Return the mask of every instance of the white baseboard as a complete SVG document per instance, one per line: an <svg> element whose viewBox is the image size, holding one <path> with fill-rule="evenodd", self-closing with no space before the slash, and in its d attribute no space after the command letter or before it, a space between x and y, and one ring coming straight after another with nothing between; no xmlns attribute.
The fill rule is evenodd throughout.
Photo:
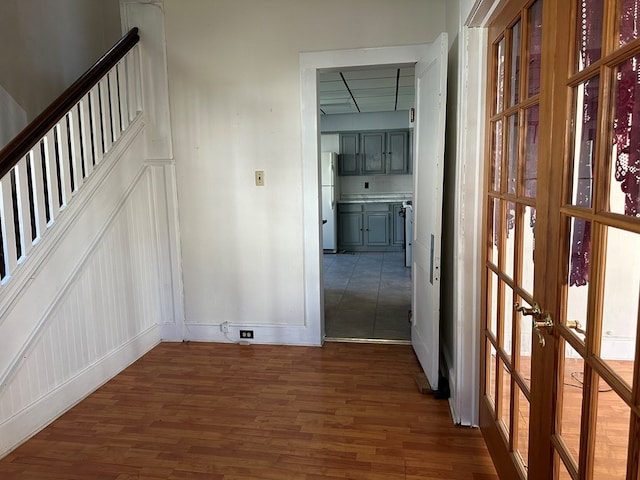
<svg viewBox="0 0 640 480"><path fill-rule="evenodd" d="M606 360L620 360L633 361L635 354L636 345L635 344L635 338L629 337L604 336L602 340L600 357Z"/></svg>
<svg viewBox="0 0 640 480"><path fill-rule="evenodd" d="M184 331L182 324L172 323L162 323L159 325L160 333L160 338L162 342L180 342L184 340L183 329Z"/></svg>
<svg viewBox="0 0 640 480"><path fill-rule="evenodd" d="M454 424L460 424L461 422L460 416L458 410L458 394L457 390L458 386L457 381L456 371L451 353L445 342L442 339L440 344L442 352L442 359L445 365L441 365L441 370L445 370L442 373L446 374L449 385L450 395L448 400L450 408L450 411Z"/></svg>
<svg viewBox="0 0 640 480"><path fill-rule="evenodd" d="M114 350L97 362L89 366L65 383L59 386L0 425L0 459L4 456L38 432L131 364L153 348L160 342L160 331L157 325L143 332L118 348Z"/></svg>
<svg viewBox="0 0 640 480"><path fill-rule="evenodd" d="M227 333L222 332L219 324L203 324L185 323L183 337L174 341L188 340L193 341L228 343L238 343L244 341L254 344L287 345L314 346L321 346L317 341L318 335L313 335L309 328L305 326L275 325L242 325L230 323ZM253 330L254 339L240 339L240 330ZM175 333L175 329L167 329L167 333Z"/></svg>

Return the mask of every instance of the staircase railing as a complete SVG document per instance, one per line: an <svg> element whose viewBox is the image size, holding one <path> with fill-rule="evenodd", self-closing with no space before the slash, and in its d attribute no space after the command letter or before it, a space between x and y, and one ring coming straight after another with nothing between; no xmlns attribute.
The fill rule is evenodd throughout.
<svg viewBox="0 0 640 480"><path fill-rule="evenodd" d="M63 211L86 182L107 153L140 112L141 99L139 66L138 29L133 28L4 148L0 152L0 286L6 284Z"/></svg>

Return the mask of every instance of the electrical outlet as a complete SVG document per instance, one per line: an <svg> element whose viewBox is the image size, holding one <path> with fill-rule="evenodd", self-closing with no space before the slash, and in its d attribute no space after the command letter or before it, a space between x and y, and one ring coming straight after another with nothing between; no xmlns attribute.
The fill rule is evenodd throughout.
<svg viewBox="0 0 640 480"><path fill-rule="evenodd" d="M254 338L254 334L253 330L241 330L239 331L240 335L240 338L243 339L252 339Z"/></svg>
<svg viewBox="0 0 640 480"><path fill-rule="evenodd" d="M224 333L228 333L229 331L229 322L222 322L224 323L220 324L220 331Z"/></svg>
<svg viewBox="0 0 640 480"><path fill-rule="evenodd" d="M255 182L256 186L264 186L264 171L255 171Z"/></svg>

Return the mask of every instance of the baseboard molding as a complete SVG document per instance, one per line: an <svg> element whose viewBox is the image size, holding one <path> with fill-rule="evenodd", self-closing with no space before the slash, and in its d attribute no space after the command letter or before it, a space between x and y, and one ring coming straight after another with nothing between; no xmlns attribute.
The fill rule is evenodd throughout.
<svg viewBox="0 0 640 480"><path fill-rule="evenodd" d="M162 342L180 342L184 340L183 327L181 324L173 323L162 323L159 325L160 333L160 338Z"/></svg>
<svg viewBox="0 0 640 480"><path fill-rule="evenodd" d="M458 387L456 371L451 353L445 342L442 339L440 344L442 353L440 370L442 375L447 377L450 391L449 403L452 419L455 424L460 424L461 422L460 416L457 410L458 394Z"/></svg>
<svg viewBox="0 0 640 480"><path fill-rule="evenodd" d="M0 459L49 424L153 348L160 342L160 328L155 325L109 353L99 361L89 366L69 380L56 388L0 425Z"/></svg>
<svg viewBox="0 0 640 480"><path fill-rule="evenodd" d="M194 341L226 343L240 343L280 345L321 346L316 340L321 336L313 334L308 326L270 325L245 325L229 323L228 332L223 333L220 324L205 324L185 323L182 338L174 340L179 341L183 340ZM240 330L253 330L254 339L240 339ZM175 328L168 328L166 332L175 334Z"/></svg>
<svg viewBox="0 0 640 480"><path fill-rule="evenodd" d="M636 346L635 343L635 338L629 337L603 336L601 343L601 348L600 357L607 360L633 360L635 353Z"/></svg>

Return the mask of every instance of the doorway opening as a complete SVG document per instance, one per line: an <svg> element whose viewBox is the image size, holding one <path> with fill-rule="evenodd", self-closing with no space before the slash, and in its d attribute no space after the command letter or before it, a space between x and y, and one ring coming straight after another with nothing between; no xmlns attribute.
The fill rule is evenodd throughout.
<svg viewBox="0 0 640 480"><path fill-rule="evenodd" d="M415 107L414 65L367 66L322 70L318 76L318 87L320 128L323 276L325 340L411 343L411 218L413 191L412 158L413 132L412 111Z"/></svg>
<svg viewBox="0 0 640 480"><path fill-rule="evenodd" d="M446 108L446 83L448 40L446 33L441 33L433 43L407 46L301 53L300 58L301 92L301 119L303 178L305 321L303 333L321 344L325 338L322 239L322 224L320 198L320 117L318 105L318 72L354 67L371 68L392 65L415 65L416 96L415 147L413 167L414 229L412 244L412 303L411 344L431 385L438 385L439 345L440 254L441 249L443 165L444 161L444 132Z"/></svg>

